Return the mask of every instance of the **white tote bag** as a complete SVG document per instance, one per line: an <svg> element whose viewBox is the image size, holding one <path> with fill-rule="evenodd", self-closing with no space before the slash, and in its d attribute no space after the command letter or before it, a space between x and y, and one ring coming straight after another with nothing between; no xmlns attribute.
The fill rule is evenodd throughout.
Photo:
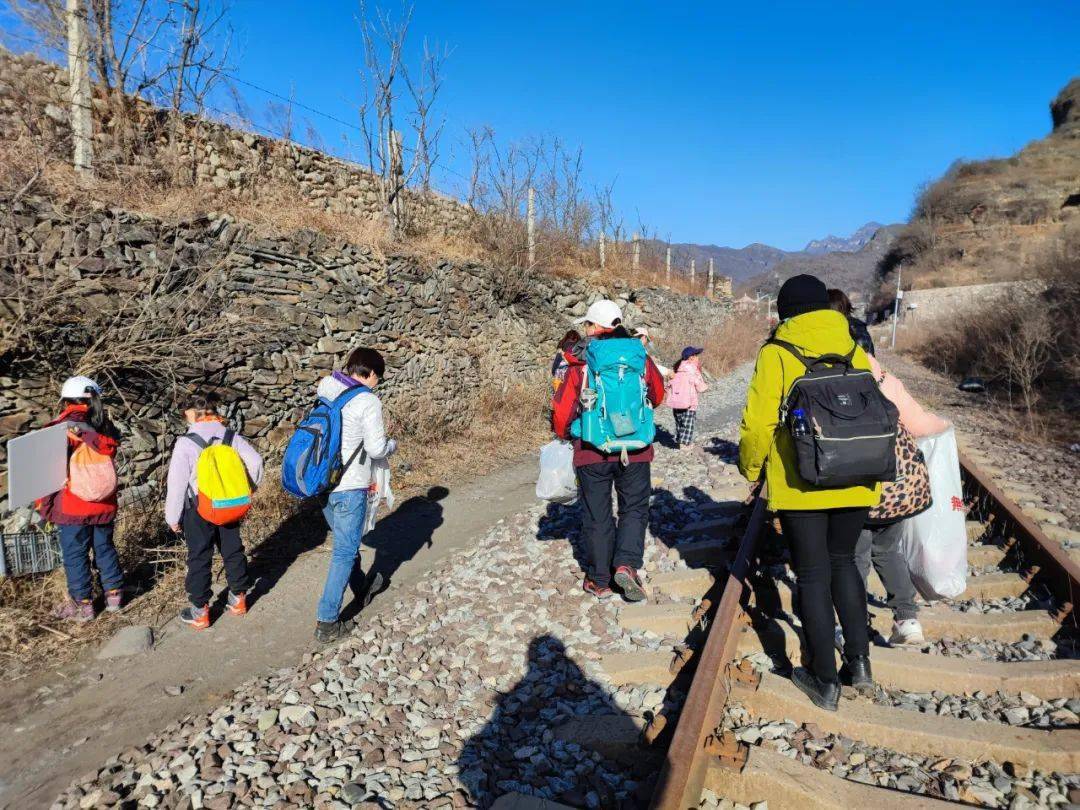
<svg viewBox="0 0 1080 810"><path fill-rule="evenodd" d="M953 599L964 593L968 571L966 521L958 454L954 428L950 425L944 432L917 439L917 443L925 458L933 501L929 509L905 521L902 547L916 588L927 599Z"/></svg>
<svg viewBox="0 0 1080 810"><path fill-rule="evenodd" d="M573 463L574 448L570 442L554 440L540 449L540 468L535 492L539 499L557 503L570 503L577 499L578 485Z"/></svg>

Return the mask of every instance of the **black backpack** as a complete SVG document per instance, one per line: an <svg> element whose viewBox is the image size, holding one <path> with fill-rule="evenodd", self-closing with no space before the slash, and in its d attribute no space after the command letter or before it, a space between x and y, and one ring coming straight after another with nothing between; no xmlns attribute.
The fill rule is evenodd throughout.
<svg viewBox="0 0 1080 810"><path fill-rule="evenodd" d="M895 445L898 429L898 409L881 392L871 371L853 368L852 362L855 346L847 355L829 354L809 359L791 343L773 338L768 341L791 353L806 367L805 373L793 383L781 408L781 422L791 434L797 457L799 474L808 483L824 488L838 488L861 484L865 485L894 480L896 476Z"/></svg>

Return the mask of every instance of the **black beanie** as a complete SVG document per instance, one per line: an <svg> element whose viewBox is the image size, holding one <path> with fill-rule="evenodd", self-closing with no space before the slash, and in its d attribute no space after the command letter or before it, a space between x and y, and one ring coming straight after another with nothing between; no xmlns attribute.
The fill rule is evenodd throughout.
<svg viewBox="0 0 1080 810"><path fill-rule="evenodd" d="M829 308L829 302L827 289L824 283L816 277L808 274L801 274L789 278L780 288L777 299L777 312L780 319L784 320L805 313Z"/></svg>

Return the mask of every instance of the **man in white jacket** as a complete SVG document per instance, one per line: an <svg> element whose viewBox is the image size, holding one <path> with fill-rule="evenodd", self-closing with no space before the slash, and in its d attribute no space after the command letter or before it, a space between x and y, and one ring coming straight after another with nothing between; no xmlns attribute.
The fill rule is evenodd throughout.
<svg viewBox="0 0 1080 810"><path fill-rule="evenodd" d="M372 460L390 457L396 450L396 442L386 437L381 401L373 392L385 373L385 364L381 355L373 349L358 348L349 355L344 372L337 371L319 381L317 395L332 401L345 391L356 386L363 386L369 389L356 395L342 410L342 435L341 460L345 468L338 484L328 497L323 513L333 533L333 548L326 581L317 609L316 639L323 643L335 641L348 633L339 620L345 589L351 582L358 597L378 585L366 581L375 550L362 545L372 477Z"/></svg>

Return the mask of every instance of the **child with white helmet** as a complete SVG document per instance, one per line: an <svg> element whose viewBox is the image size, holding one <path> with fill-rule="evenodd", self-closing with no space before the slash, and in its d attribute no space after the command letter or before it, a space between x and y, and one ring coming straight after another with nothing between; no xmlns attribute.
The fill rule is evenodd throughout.
<svg viewBox="0 0 1080 810"><path fill-rule="evenodd" d="M49 425L68 423L68 479L61 490L39 500L36 505L43 518L58 527L69 598L56 608L54 615L58 618L80 622L91 621L96 615L93 599L93 568L98 570L108 612L118 612L122 605L123 574L113 539L117 502L117 479L113 457L119 445L119 433L109 418L101 399L101 388L89 377L75 376L65 380L60 393L61 412Z"/></svg>

